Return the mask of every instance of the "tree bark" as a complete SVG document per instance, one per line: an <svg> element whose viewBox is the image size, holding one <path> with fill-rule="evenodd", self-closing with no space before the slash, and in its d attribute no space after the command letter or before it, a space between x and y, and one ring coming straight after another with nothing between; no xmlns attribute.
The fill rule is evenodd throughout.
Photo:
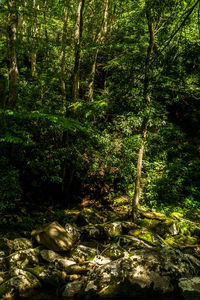
<svg viewBox="0 0 200 300"><path fill-rule="evenodd" d="M108 30L108 14L109 4L109 0L104 0L104 7L103 18L99 33L98 33L96 41L97 46L98 48L98 44L100 45L103 41ZM97 57L98 57L99 49L97 48L95 49L94 58L91 71L90 76L89 90L88 97L90 101L93 101L94 87L94 83L96 71Z"/></svg>
<svg viewBox="0 0 200 300"><path fill-rule="evenodd" d="M77 11L77 15L75 27L74 39L75 55L75 59L73 77L73 81L72 96L72 100L73 102L77 102L79 97L80 77L80 70L81 50L81 41L82 37L83 17L83 12L85 0L79 0Z"/></svg>
<svg viewBox="0 0 200 300"><path fill-rule="evenodd" d="M63 102L63 111L66 112L66 108L67 102L66 104L67 99L66 92L66 51L67 33L67 25L68 19L66 15L66 10L64 11L64 15L63 30L62 35L61 60L61 87Z"/></svg>
<svg viewBox="0 0 200 300"><path fill-rule="evenodd" d="M16 47L16 43L18 24L18 17L16 8L16 4L15 0L7 0L8 10L9 12L8 17L7 30L8 50L8 58L9 66L8 64L9 72L9 84L8 105L9 107L13 107L16 105L18 98L18 69L17 60Z"/></svg>
<svg viewBox="0 0 200 300"><path fill-rule="evenodd" d="M47 29L46 11L47 0L44 1L43 10L44 25L45 27L45 44L46 42L45 50L46 54L45 52L45 60L46 68L46 72L48 72L49 62L49 54L48 45L49 41Z"/></svg>
<svg viewBox="0 0 200 300"><path fill-rule="evenodd" d="M149 44L147 50L145 65L144 74L144 83L143 88L144 100L146 104L145 112L144 113L145 117L144 120L143 129L142 140L138 155L137 167L135 183L135 190L132 205L132 211L133 221L136 222L138 217L138 211L140 199L141 189L141 178L142 166L143 156L145 148L145 145L147 137L148 128L149 114L149 110L151 101L149 89L150 80L149 75L150 65L150 61L153 53L154 41L154 31L152 19L151 14L151 9L147 7L146 16L148 25L149 39Z"/></svg>
<svg viewBox="0 0 200 300"><path fill-rule="evenodd" d="M34 77L36 76L36 72L37 56L37 49L36 51L37 41L38 30L37 21L37 16L39 8L39 4L36 3L37 0L33 0L33 11L34 15L33 22L33 41L31 57L31 71L32 77Z"/></svg>

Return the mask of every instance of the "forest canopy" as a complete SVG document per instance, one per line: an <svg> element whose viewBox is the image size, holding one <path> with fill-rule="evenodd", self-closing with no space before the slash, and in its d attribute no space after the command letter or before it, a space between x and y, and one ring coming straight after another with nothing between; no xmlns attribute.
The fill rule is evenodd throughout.
<svg viewBox="0 0 200 300"><path fill-rule="evenodd" d="M141 0L135 1L125 0L0 0L0 7L0 212L4 213L17 209L19 201L27 201L31 203L52 203L61 207L71 207L85 197L108 204L121 195L127 195L132 203L132 212L133 220L137 218L139 206L143 206L148 209L169 212L175 211L182 212L191 216L200 208L200 31L200 1L188 0Z"/></svg>

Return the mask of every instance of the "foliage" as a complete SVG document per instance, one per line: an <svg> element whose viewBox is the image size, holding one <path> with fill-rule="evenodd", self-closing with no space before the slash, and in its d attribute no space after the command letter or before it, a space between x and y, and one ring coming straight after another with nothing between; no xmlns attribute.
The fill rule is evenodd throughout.
<svg viewBox="0 0 200 300"><path fill-rule="evenodd" d="M138 154L141 144L144 125L147 121L147 139L143 158L141 204L154 210L179 211L191 214L200 207L200 198L199 185L200 181L199 138L200 129L199 106L200 93L199 84L199 14L194 1L172 0L162 3L155 1L109 1L107 27L106 35L100 44L96 41L104 16L104 1L96 0L86 2L83 18L83 33L80 45L79 98L73 103L74 72L76 65L76 46L75 35L78 1L40 1L36 12L31 2L14 1L18 22L16 41L9 44L7 26L10 11L5 0L0 3L0 124L0 186L0 211L7 211L15 206L16 200L20 198L39 203L52 201L54 205L73 204L78 199L87 195L107 201L113 197L126 194L133 198L135 187L135 182ZM16 105L9 105L8 100L11 81L9 75L8 46L15 46L17 64L19 72L17 85L18 97ZM146 58L149 40L147 13L149 13L154 30L154 47L149 67L148 79L149 83L148 92L152 101L147 111L144 99L144 89ZM94 66L95 53L97 53L94 81L94 98L91 102L88 97L89 85L91 81L91 71ZM34 54L36 58L36 74L32 75ZM60 220L65 217L61 208L57 216ZM62 79L65 84L66 94L63 98ZM64 60L64 78L63 80L61 66ZM32 227L31 220L26 220Z"/></svg>

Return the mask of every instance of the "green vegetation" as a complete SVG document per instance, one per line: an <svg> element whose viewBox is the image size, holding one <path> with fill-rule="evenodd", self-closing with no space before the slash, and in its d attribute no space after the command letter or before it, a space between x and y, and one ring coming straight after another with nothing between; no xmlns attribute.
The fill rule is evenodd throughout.
<svg viewBox="0 0 200 300"><path fill-rule="evenodd" d="M73 0L49 1L33 0L29 1L1 0L0 5L0 227L4 230L8 225L24 232L55 218L60 222L73 222L73 215L64 210L89 203L100 203L104 206L111 205L115 211L125 210L136 219L138 207L164 213L178 219L184 216L194 220L200 219L200 158L199 153L200 113L199 1L172 0L163 2L146 0L133 1L111 0Z"/></svg>

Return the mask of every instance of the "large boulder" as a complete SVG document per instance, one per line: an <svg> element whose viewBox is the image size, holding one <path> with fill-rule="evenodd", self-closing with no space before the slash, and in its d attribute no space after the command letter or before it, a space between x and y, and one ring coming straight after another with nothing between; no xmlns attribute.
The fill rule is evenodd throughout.
<svg viewBox="0 0 200 300"><path fill-rule="evenodd" d="M66 232L66 231L60 224L56 222L51 223L43 226L37 229L32 231L31 235L35 238L38 243L43 245L47 248L57 252L62 251L67 251L71 249L75 244L75 240L73 236L70 232Z"/></svg>
<svg viewBox="0 0 200 300"><path fill-rule="evenodd" d="M97 294L103 297L113 297L117 296L132 297L142 297L145 293L160 294L167 294L173 292L176 287L176 283L173 282L174 278L182 278L180 277L196 274L200 267L200 262L192 256L183 254L179 251L165 247L163 249L159 250L150 249L136 250L130 258L122 258L103 265L99 265L89 276L85 289L85 293L92 294Z"/></svg>

